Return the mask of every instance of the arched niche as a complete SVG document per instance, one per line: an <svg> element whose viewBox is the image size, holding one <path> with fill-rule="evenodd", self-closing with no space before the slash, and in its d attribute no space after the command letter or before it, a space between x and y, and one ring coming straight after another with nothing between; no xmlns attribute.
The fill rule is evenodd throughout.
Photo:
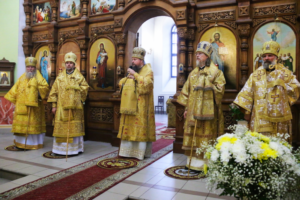
<svg viewBox="0 0 300 200"><path fill-rule="evenodd" d="M51 71L51 53L49 49L48 45L44 46L43 46L38 49L35 54L35 58L37 59L37 66L36 64L37 69L41 72L42 76L44 77L48 84L49 84Z"/></svg>
<svg viewBox="0 0 300 200"><path fill-rule="evenodd" d="M134 8L131 8L131 13L127 16L131 16L124 20L123 32L128 34L127 35L127 42L125 52L126 53L125 58L125 70L129 67L131 62L132 50L135 46L136 36L136 34L141 25L149 19L160 16L167 16L172 18L176 25L176 21L174 17L171 13L169 13L168 9L171 10L171 6L170 5L163 2L159 2L160 6L147 6L140 8L136 10Z"/></svg>
<svg viewBox="0 0 300 200"><path fill-rule="evenodd" d="M225 88L230 90L234 89L235 91L238 87L237 60L237 40L235 36L232 31L225 27L213 27L205 31L198 42L203 41L207 41L211 43L213 47L213 51L211 55L211 61L223 71L226 81Z"/></svg>
<svg viewBox="0 0 300 200"><path fill-rule="evenodd" d="M115 86L115 78L116 56L116 49L114 43L110 40L106 38L100 38L93 42L89 51L89 80L89 84L92 89L97 90L113 90ZM96 71L97 75L93 75Z"/></svg>
<svg viewBox="0 0 300 200"><path fill-rule="evenodd" d="M280 51L278 55L278 62L282 64L289 69L294 72L296 72L296 60L297 62L296 54L297 56L296 47L297 43L296 42L296 37L295 33L292 28L288 25L284 23L278 22L270 22L265 24L258 28L253 37L253 43L252 58L253 62L252 66L254 72L258 67L262 66L262 48L264 42L272 40L278 42L280 45Z"/></svg>
<svg viewBox="0 0 300 200"><path fill-rule="evenodd" d="M64 43L59 50L57 58L56 74L57 76L60 72L60 69L62 72L65 68L65 64L64 59L65 54L70 53L68 52L73 52L77 57L76 64L75 62L75 66L80 72L80 61L81 57L80 50L79 46L74 42L72 41L68 41Z"/></svg>

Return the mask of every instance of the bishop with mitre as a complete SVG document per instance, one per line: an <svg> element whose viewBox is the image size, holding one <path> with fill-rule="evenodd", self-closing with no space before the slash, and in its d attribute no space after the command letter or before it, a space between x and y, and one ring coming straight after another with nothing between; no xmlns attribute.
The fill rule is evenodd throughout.
<svg viewBox="0 0 300 200"><path fill-rule="evenodd" d="M26 71L17 81L14 85L5 96L6 99L15 104L14 118L11 131L13 132L15 137L14 142L17 148L28 149L39 149L43 147L43 143L46 130L45 115L45 108L42 100L46 98L49 92L49 87L46 81L41 74L36 68L37 60L33 57L28 57L25 59Z"/></svg>
<svg viewBox="0 0 300 200"><path fill-rule="evenodd" d="M299 89L300 85L292 71L291 71L281 64L276 62L280 51L280 45L274 41L268 41L263 44L263 65L252 73L242 89L239 93L234 101L235 104L246 110L245 118L249 123L250 130L258 132L268 136L275 136L279 133L288 133L292 136L292 126L291 122L292 118L291 106L296 102L299 97Z"/></svg>
<svg viewBox="0 0 300 200"><path fill-rule="evenodd" d="M65 55L65 65L66 69L61 72L57 77L52 87L49 95L48 102L52 102L52 111L55 115L53 137L54 135L52 152L56 154L63 155L75 155L79 153L84 151L83 135L85 135L84 120L84 115L83 102L85 102L88 92L89 86L82 74L78 70L75 66L77 57L74 53L70 52Z"/></svg>

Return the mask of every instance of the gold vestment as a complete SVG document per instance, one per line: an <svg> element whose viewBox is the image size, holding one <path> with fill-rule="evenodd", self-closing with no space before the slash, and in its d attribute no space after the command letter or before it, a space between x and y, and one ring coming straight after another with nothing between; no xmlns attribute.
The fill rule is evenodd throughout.
<svg viewBox="0 0 300 200"><path fill-rule="evenodd" d="M250 127L251 131L255 131L270 136L274 136L278 133L289 133L291 137L292 129L291 124L292 114L290 106L294 104L299 97L299 89L300 85L295 75L281 64L276 64L274 71L266 71L263 67L259 67L256 71L252 73L243 88L239 93L234 102L234 103L252 113L250 123Z"/></svg>
<svg viewBox="0 0 300 200"><path fill-rule="evenodd" d="M11 132L12 132L20 136L25 136L27 131L28 119L28 111L30 106L30 117L28 129L28 134L38 134L46 132L45 113L45 109L43 104L42 99L45 99L48 94L49 90L49 86L46 81L38 70L36 70L36 76L30 79L26 79L26 73L23 74L5 96L5 98L16 105L14 115L13 123Z"/></svg>
<svg viewBox="0 0 300 200"><path fill-rule="evenodd" d="M52 102L52 107L57 107L55 116L53 136L57 138L57 142L66 142L67 132L68 134L68 129L69 109L71 109L70 122L70 131L69 135L70 139L70 143L72 143L72 138L75 137L84 136L84 114L83 103L86 99L89 87L89 86L82 74L75 68L74 72L71 74L67 74L65 70L60 73L56 79L52 87L48 98L48 102Z"/></svg>
<svg viewBox="0 0 300 200"><path fill-rule="evenodd" d="M132 141L147 142L152 142L156 141L155 130L155 116L154 112L153 91L153 83L154 85L153 77L153 73L151 69L151 65L146 63L139 72L134 74L136 84L135 88L133 87L132 89L135 89L137 97L137 111L135 115L121 114L119 132L117 137L120 138L122 134L122 140ZM124 78L119 81L120 88L125 82L127 78ZM136 104L131 106L135 108ZM125 117L125 123L123 122ZM123 134L121 133L123 129Z"/></svg>
<svg viewBox="0 0 300 200"><path fill-rule="evenodd" d="M168 128L175 128L176 126L176 106L172 103L172 99L168 99L166 103L167 105L168 121Z"/></svg>
<svg viewBox="0 0 300 200"><path fill-rule="evenodd" d="M216 66L212 65L210 67L206 67L201 71L198 66L190 73L188 79L184 85L180 94L177 100L178 103L186 107L187 113L186 120L184 126L184 133L183 144L182 149L186 150L184 155L190 156L191 147L195 124L195 117L197 120L197 126L194 143L193 150L194 151L201 146L202 141L209 141L216 138L224 133L224 118L221 103L222 99L225 89L225 84L226 82L222 71L220 71ZM193 152L193 157L203 158L203 156L198 156ZM191 169L197 169L192 167L191 167Z"/></svg>

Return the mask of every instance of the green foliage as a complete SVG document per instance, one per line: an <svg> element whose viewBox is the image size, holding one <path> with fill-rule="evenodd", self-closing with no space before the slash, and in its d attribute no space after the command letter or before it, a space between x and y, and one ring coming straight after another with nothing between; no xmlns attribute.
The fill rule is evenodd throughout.
<svg viewBox="0 0 300 200"><path fill-rule="evenodd" d="M241 112L240 108L236 105L232 103L232 104L229 105L229 109L230 108L229 110L231 111L232 118L233 116L236 121L244 120L244 114L245 113Z"/></svg>

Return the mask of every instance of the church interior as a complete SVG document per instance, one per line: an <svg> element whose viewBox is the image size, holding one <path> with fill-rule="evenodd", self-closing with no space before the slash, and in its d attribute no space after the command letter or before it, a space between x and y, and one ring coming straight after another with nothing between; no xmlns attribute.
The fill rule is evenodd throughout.
<svg viewBox="0 0 300 200"><path fill-rule="evenodd" d="M300 4L298 0L15 0L5 1L1 0L0 6L0 199L47 199L144 200L196 200L247 199L247 196L221 195L222 189L207 189L207 177L195 178L185 174L185 178L179 177L181 171L171 168L175 166L185 166L189 157L184 146L186 114L187 108L178 100L191 73L197 66L197 50L201 41L208 41L212 46L211 62L224 76L226 82L220 103L222 119L216 122L218 127L222 127L225 133L232 133L231 127L237 124L237 116L233 114L232 105L236 98L250 98L239 94L252 76L259 81L265 76L257 71L264 67L264 51L270 47L263 47L264 43L271 41L278 43L277 64L281 64L290 76L298 80L300 76L299 44L300 38ZM89 87L83 106L82 122L84 151L76 155L58 156L51 153L53 141L59 141L53 137L56 117L53 113L53 103L48 101L48 95L40 101L44 108L42 117L45 121L45 137L41 148L34 150L21 150L14 147L14 133L12 129L17 106L5 97L27 69L27 57L33 57L37 61L36 67L51 89L63 72L67 71L65 57L71 51L76 57L74 67L86 81ZM128 70L132 64L133 50L136 46L145 49L144 64L149 63L153 72L153 96L155 119L155 134L156 140L152 145L152 156L143 160L128 159L138 164L130 168L104 169L100 167L101 161L118 157L121 140L118 135L122 121L121 101L123 85L118 84L121 79L128 76ZM295 150L300 146L300 102L299 98L300 83L297 88L292 89L295 101L289 100L290 117L288 122L289 146ZM274 103L280 97L276 93L268 98ZM300 194L296 197L281 197L277 199L300 199ZM274 121L276 130L280 130L279 121ZM259 97L259 91L254 91L253 98ZM300 178L297 184L300 188Z"/></svg>

